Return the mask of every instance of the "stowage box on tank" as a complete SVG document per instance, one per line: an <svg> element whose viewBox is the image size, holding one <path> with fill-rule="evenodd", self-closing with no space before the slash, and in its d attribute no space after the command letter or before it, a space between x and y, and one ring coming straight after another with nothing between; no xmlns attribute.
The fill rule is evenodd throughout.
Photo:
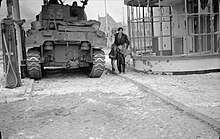
<svg viewBox="0 0 220 139"><path fill-rule="evenodd" d="M51 1L44 0L44 5L42 6L42 10L39 15L36 16L36 21L31 23L31 29L27 31L26 41L27 61L27 66L28 76L31 78L38 79L42 78L42 74L43 70L47 67L58 67L74 69L77 68L82 68L87 70L89 77L100 77L105 69L105 54L101 49L107 45L107 40L105 37L105 33L99 30L100 22L93 20L88 21L84 10L86 3L87 5L88 0L80 1L84 4L78 7L76 1L71 5L64 5L61 0L60 3L56 0L49 0Z"/></svg>

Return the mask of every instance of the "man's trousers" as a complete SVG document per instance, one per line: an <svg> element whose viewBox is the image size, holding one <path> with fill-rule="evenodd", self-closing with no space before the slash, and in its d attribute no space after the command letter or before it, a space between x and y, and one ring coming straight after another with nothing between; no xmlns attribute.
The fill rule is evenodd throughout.
<svg viewBox="0 0 220 139"><path fill-rule="evenodd" d="M117 66L119 73L123 72L124 74L125 70L125 58L124 54L123 54L119 52L117 54Z"/></svg>

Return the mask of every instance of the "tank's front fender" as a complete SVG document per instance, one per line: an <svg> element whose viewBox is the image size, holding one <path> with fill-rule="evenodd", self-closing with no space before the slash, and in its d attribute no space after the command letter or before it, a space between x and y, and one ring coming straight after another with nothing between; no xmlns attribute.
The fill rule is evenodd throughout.
<svg viewBox="0 0 220 139"><path fill-rule="evenodd" d="M26 43L26 47L40 47L46 41L57 41L55 40L64 41L89 41L93 46L102 47L100 48L106 47L107 43L107 39L104 37L97 34L93 32L58 32L54 30L46 30L42 31L31 31L27 32Z"/></svg>

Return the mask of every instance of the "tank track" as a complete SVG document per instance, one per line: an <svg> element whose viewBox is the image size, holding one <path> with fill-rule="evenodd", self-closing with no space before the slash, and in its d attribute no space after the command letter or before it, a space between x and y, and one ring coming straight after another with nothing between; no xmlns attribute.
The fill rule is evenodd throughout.
<svg viewBox="0 0 220 139"><path fill-rule="evenodd" d="M28 51L27 56L27 67L28 77L32 79L41 79L42 77L42 68L40 62L40 53L36 50L30 50L32 51Z"/></svg>
<svg viewBox="0 0 220 139"><path fill-rule="evenodd" d="M101 77L101 76L105 69L105 55L104 51L100 50L95 50L93 54L93 63L91 65L90 70L89 77L93 78L97 78Z"/></svg>

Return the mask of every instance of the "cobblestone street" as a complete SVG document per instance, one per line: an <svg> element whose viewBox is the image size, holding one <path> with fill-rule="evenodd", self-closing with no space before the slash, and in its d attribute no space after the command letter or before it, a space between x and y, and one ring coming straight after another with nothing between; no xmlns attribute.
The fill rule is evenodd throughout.
<svg viewBox="0 0 220 139"><path fill-rule="evenodd" d="M163 138L172 139L184 139L188 138L197 139L219 139L218 130L173 106L152 95L151 93L143 92L135 85L116 75L112 75L107 72L99 79L93 79L89 78L81 72L64 72L58 73L55 71L50 71L47 76L43 79L35 82L33 94L29 94L29 99L22 101L10 103L4 103L0 104L0 129L3 135L3 138L16 139L71 139L75 138L90 139L106 139L110 138L115 139L119 138L124 139L130 138L133 139L137 138L138 139L146 138L153 139Z"/></svg>

